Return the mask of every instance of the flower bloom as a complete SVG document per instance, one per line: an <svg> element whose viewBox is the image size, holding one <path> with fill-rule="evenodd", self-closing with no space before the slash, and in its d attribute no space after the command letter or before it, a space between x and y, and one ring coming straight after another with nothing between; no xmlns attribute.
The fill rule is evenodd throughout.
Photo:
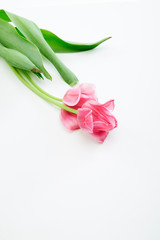
<svg viewBox="0 0 160 240"><path fill-rule="evenodd" d="M78 113L76 114L69 112L63 109L61 109L61 119L65 127L70 130L83 129L84 129L98 140L98 142L103 143L109 132L110 131L116 127L117 127L117 121L115 117L111 114L114 108L114 100L111 100L103 104L100 104L95 94L95 90L93 85L91 84L80 84L80 85L70 89L67 91L63 98L63 103L68 106L78 110Z"/></svg>

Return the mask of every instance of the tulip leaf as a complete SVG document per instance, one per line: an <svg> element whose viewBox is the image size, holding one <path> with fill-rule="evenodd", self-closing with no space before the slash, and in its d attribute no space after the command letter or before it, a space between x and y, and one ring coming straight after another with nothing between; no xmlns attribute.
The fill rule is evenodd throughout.
<svg viewBox="0 0 160 240"><path fill-rule="evenodd" d="M39 79L43 79L44 81L44 79L41 73L37 72L33 72Z"/></svg>
<svg viewBox="0 0 160 240"><path fill-rule="evenodd" d="M8 16L4 10L2 8L0 11L0 18L8 22L11 22L10 18Z"/></svg>
<svg viewBox="0 0 160 240"><path fill-rule="evenodd" d="M24 55L18 51L13 49L9 49L5 47L0 43L0 56L6 60L10 65L15 67L21 69L29 71L35 71L37 74L38 72L39 71L31 61Z"/></svg>
<svg viewBox="0 0 160 240"><path fill-rule="evenodd" d="M62 77L68 84L72 86L76 84L78 81L77 77L61 62L52 49L45 40L40 30L37 25L33 22L29 20L11 13L6 11L5 12L8 17L14 24L23 35L38 47L40 51L56 68ZM4 18L4 13L3 16Z"/></svg>
<svg viewBox="0 0 160 240"><path fill-rule="evenodd" d="M74 43L65 41L53 33L49 31L44 29L40 29L42 33L44 38L49 45L53 50L54 52L61 53L77 52L90 50L97 47L102 43L108 40L113 37L108 37L101 40L97 42L89 44L79 43ZM6 21L11 21L7 14L6 14L4 10L0 10L0 18L4 19ZM17 28L17 30L18 31L20 35L21 33Z"/></svg>
<svg viewBox="0 0 160 240"><path fill-rule="evenodd" d="M25 38L19 35L13 26L7 22L2 19L0 19L0 43L7 48L13 49L18 51L30 59L30 60L38 69L42 71L42 72L47 78L51 79L51 77L44 67L43 64L41 55L38 48L31 42L29 41Z"/></svg>
<svg viewBox="0 0 160 240"><path fill-rule="evenodd" d="M29 20L11 13L4 10L0 10L0 18L1 18L6 21L12 21L16 27L17 32L21 35L21 37L29 39L29 40L37 46L42 54L51 61L56 68L59 72L62 77L68 84L72 86L76 84L78 80L74 74L61 62L55 54L54 52L61 53L77 52L90 50L96 47L105 41L111 38L112 37L105 38L97 42L89 44L77 43L68 42L63 40L53 33L47 30L43 29L39 29L37 25L33 22Z"/></svg>
<svg viewBox="0 0 160 240"><path fill-rule="evenodd" d="M111 38L112 37L108 37L101 40L97 42L89 44L76 43L68 42L63 40L53 33L47 30L43 29L41 29L43 36L47 42L54 51L58 53L62 53L77 52L90 50L97 47L99 45L107 40Z"/></svg>
<svg viewBox="0 0 160 240"><path fill-rule="evenodd" d="M42 33L44 38L49 45L53 50L54 52L61 53L77 52L90 50L95 48L105 41L113 37L108 37L101 40L97 42L89 44L79 43L74 43L65 41L50 31L44 29L40 29ZM0 18L1 18L7 21L11 21L7 14L6 14L4 10L0 10ZM20 35L21 33L17 28L17 30L18 31Z"/></svg>

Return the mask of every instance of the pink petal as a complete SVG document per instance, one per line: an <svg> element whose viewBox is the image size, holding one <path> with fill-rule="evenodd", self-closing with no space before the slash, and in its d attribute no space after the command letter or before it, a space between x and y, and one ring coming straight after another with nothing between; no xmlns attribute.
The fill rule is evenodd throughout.
<svg viewBox="0 0 160 240"><path fill-rule="evenodd" d="M103 131L98 131L100 132L95 132L91 134L99 143L103 143L107 136L109 132Z"/></svg>
<svg viewBox="0 0 160 240"><path fill-rule="evenodd" d="M107 115L107 119L108 123L110 123L111 127L110 131L111 130L117 127L117 122L116 118L112 115Z"/></svg>
<svg viewBox="0 0 160 240"><path fill-rule="evenodd" d="M63 109L61 109L61 120L63 124L67 129L72 130L72 131L80 128L77 121L77 114L71 113Z"/></svg>
<svg viewBox="0 0 160 240"><path fill-rule="evenodd" d="M63 101L66 105L70 106L74 106L78 103L80 99L81 91L79 87L74 87L76 88L72 88L67 91L63 98Z"/></svg>
<svg viewBox="0 0 160 240"><path fill-rule="evenodd" d="M114 100L111 100L101 105L104 107L109 111L113 111L115 106L114 104Z"/></svg>
<svg viewBox="0 0 160 240"><path fill-rule="evenodd" d="M90 99L84 103L83 107L86 108L92 108L92 106L98 106L101 104L97 103L99 102L93 99Z"/></svg>
<svg viewBox="0 0 160 240"><path fill-rule="evenodd" d="M80 90L81 88L81 93L84 94L89 95L93 96L91 95L95 95L95 86L93 84L87 83L83 83L79 85Z"/></svg>
<svg viewBox="0 0 160 240"><path fill-rule="evenodd" d="M113 127L111 129L115 128L116 126L117 128L117 121L115 117L110 113L106 107L103 106L106 104L106 106L110 108L110 106L113 106L113 102L110 102L110 101L104 104L100 104L96 101L92 100L90 100L85 103L84 102L83 108L88 108L92 110L93 120L94 121L101 121L109 124Z"/></svg>
<svg viewBox="0 0 160 240"><path fill-rule="evenodd" d="M79 110L78 108L77 120L78 118L78 123L80 128L85 129L90 133L94 132L93 131L93 123L92 110L85 108L82 109L81 107Z"/></svg>
<svg viewBox="0 0 160 240"><path fill-rule="evenodd" d="M87 105L84 106L88 106L89 103L90 107L91 105L96 107L99 108L104 108L109 111L113 111L115 106L114 104L114 100L107 101L106 103L102 104L100 104L97 100L91 99L86 103Z"/></svg>
<svg viewBox="0 0 160 240"><path fill-rule="evenodd" d="M83 94L82 93L79 101L77 105L73 107L76 109L83 107L82 106L85 102L91 100L89 99L93 99L94 98Z"/></svg>
<svg viewBox="0 0 160 240"><path fill-rule="evenodd" d="M93 131L96 132L103 131L107 131L108 133L111 129L111 125L107 123L100 121L94 121Z"/></svg>

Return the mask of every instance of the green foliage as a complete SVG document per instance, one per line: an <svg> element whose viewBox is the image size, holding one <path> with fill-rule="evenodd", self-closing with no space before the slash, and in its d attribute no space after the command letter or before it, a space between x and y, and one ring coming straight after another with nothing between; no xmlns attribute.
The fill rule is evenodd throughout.
<svg viewBox="0 0 160 240"><path fill-rule="evenodd" d="M78 80L74 73L63 64L60 59L56 56L55 52L59 53L63 53L85 51L90 50L96 47L105 41L111 38L111 37L106 38L94 43L89 44L75 43L68 42L63 40L57 36L53 33L47 30L41 29L33 22L29 20L1 9L0 12L0 42L6 47L5 51L7 52L7 48L10 49L16 50L15 52L8 50L8 54L6 57L3 51L3 54L1 48L1 55L6 61L10 62L10 65L15 66L13 62L13 58L20 57L22 58L22 55L27 57L22 60L21 68L25 70L29 69L29 62L36 66L35 70L39 69L48 79L52 79L50 75L44 67L43 64L41 54L42 54L53 64L60 74L66 83L67 83L71 86L77 85ZM43 77L38 72L37 76L41 78ZM8 23L12 21L15 27ZM16 62L16 66L18 69L18 58ZM22 54L21 55L16 52L17 51Z"/></svg>
<svg viewBox="0 0 160 240"><path fill-rule="evenodd" d="M33 22L29 20L11 13L5 11L7 15L23 35L31 42L37 46L40 51L56 68L62 77L68 84L72 86L76 84L78 81L77 77L65 66L55 54L51 47L48 44L45 40L40 30L37 25Z"/></svg>
<svg viewBox="0 0 160 240"><path fill-rule="evenodd" d="M0 56L6 60L10 65L20 69L23 69L29 71L34 71L38 72L40 70L36 69L36 68L34 64L24 55L18 51L13 49L9 49L5 47L1 44L0 45Z"/></svg>
<svg viewBox="0 0 160 240"><path fill-rule="evenodd" d="M1 19L0 20L0 43L7 48L17 50L28 58L29 58L32 63L40 70L41 70L44 75L48 78L51 79L51 77L44 67L43 64L41 55L38 48L31 42L25 38L19 35L18 33L12 25L5 21Z"/></svg>
<svg viewBox="0 0 160 240"><path fill-rule="evenodd" d="M43 29L41 29L42 34L46 41L55 52L60 53L64 53L77 52L90 50L95 48L102 43L111 38L112 37L108 37L101 40L97 42L89 44L75 43L68 42L63 40L53 33L47 30Z"/></svg>

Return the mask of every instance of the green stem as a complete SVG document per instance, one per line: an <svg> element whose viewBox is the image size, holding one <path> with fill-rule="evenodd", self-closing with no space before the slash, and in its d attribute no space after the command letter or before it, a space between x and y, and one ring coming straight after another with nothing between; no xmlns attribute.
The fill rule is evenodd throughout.
<svg viewBox="0 0 160 240"><path fill-rule="evenodd" d="M44 94L44 93L41 92L27 81L23 78L23 76L19 73L17 69L9 65L10 67L21 82L31 90L39 96L45 100L51 103L52 103L57 106L63 109L72 113L77 114L77 110L71 108L67 106L62 103L55 101L57 100L52 99Z"/></svg>
<svg viewBox="0 0 160 240"><path fill-rule="evenodd" d="M24 70L23 71L22 69L23 73L31 84L41 92L51 98L58 101L62 102L64 101L60 98L56 98L58 97L53 96L42 89L35 83L28 73Z"/></svg>

